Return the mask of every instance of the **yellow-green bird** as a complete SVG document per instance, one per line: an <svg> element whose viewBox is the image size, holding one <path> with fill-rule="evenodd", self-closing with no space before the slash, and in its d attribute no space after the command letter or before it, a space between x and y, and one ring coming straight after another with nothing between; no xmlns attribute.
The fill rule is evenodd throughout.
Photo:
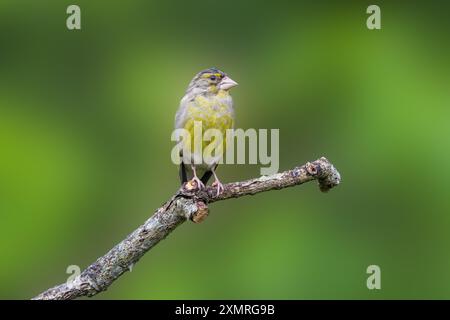
<svg viewBox="0 0 450 320"><path fill-rule="evenodd" d="M233 101L229 90L238 84L223 72L215 68L209 68L198 73L191 81L184 96L181 100L180 105L175 117L175 129L185 129L191 134L191 160L189 164L181 162L180 167L180 174L181 184L190 180L194 180L199 189L204 188L210 177L214 175L215 180L213 184L217 189L217 194L223 191L223 185L219 180L215 172L219 158L215 161L206 163L202 160L202 154L194 154L194 139L202 139L198 136L194 136L194 122L201 122L203 134L208 129L218 129L222 134L224 145L226 130L234 127L234 116ZM202 141L203 150L213 141ZM224 146L218 149L222 156L225 149ZM201 159L196 161L201 164L194 164L194 158Z"/></svg>

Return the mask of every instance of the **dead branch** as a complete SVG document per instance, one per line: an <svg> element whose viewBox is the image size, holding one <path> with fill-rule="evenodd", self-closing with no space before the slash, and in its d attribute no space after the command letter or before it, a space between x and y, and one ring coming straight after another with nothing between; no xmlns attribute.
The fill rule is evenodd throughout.
<svg viewBox="0 0 450 320"><path fill-rule="evenodd" d="M203 221L209 213L208 204L218 201L245 196L267 191L299 185L312 180L317 180L321 191L325 192L339 184L340 180L340 174L326 158L323 157L313 162L309 162L302 166L284 172L245 181L226 184L222 193L217 197L215 188L211 187L199 191L189 182L161 207L143 224L103 256L89 266L71 283L64 283L49 289L33 298L39 300L55 299L64 300L85 296L91 297L105 290L118 278L127 271L148 251L187 219L197 223Z"/></svg>

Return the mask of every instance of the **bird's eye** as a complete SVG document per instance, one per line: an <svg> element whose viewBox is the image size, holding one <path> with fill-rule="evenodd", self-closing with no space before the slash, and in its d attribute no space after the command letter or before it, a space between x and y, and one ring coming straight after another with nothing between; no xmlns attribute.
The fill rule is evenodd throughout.
<svg viewBox="0 0 450 320"><path fill-rule="evenodd" d="M210 76L210 80L215 81L216 80L216 76L215 75L211 75L213 76Z"/></svg>

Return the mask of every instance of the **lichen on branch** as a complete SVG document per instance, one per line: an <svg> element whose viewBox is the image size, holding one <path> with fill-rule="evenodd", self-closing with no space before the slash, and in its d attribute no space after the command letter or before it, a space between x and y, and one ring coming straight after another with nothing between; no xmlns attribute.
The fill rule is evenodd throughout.
<svg viewBox="0 0 450 320"><path fill-rule="evenodd" d="M143 224L130 234L122 241L88 267L71 283L64 283L49 289L32 299L45 300L51 299L66 300L84 296L91 297L107 289L114 281L131 268L147 252L186 220L190 220L196 223L202 222L209 214L208 204L215 202L273 190L281 189L298 185L314 180L318 181L320 190L326 192L340 183L340 174L326 158L323 157L317 160L284 172L245 181L229 183L224 185L224 191L217 196L215 187L208 187L202 190L198 190L188 183L179 190Z"/></svg>

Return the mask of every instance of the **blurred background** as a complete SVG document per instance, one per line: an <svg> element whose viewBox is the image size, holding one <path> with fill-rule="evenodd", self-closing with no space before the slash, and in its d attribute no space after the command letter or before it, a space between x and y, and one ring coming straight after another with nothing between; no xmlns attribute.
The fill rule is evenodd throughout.
<svg viewBox="0 0 450 320"><path fill-rule="evenodd" d="M177 167L169 160L174 116L189 81L198 71L215 65L226 72L241 85L233 90L238 128L280 128L280 171L325 155L342 172L342 185L325 195L313 184L212 204L210 217L202 224L185 223L143 257L135 267L96 299L309 299L450 298L450 202L449 198L450 160L450 79L448 7L438 2L376 1L381 9L382 30L368 30L366 25L368 1L295 1L164 1L35 1L1 0L0 11L0 299L27 299L67 279L66 268L70 265L88 266L142 223L179 187ZM260 165L231 165L218 168L224 183L259 176ZM69 31L66 27L66 6L75 3L81 7L82 31ZM366 289L366 268L373 263L381 268L381 290Z"/></svg>

